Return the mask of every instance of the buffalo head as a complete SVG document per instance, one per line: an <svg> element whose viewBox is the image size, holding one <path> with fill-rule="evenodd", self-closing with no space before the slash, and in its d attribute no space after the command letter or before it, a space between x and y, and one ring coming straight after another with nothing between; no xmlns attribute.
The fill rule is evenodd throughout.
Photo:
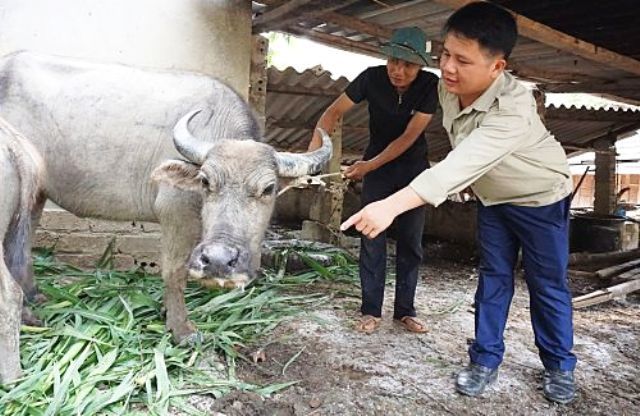
<svg viewBox="0 0 640 416"><path fill-rule="evenodd" d="M319 172L331 157L332 147L330 137L321 130L323 143L321 149L306 153L294 153L278 152L269 145L252 140L224 139L208 142L193 136L188 127L189 121L198 114L198 110L189 113L180 119L174 127L174 144L179 153L189 161L168 161L155 169L152 178L182 189L201 192L202 198L202 235L200 241L193 250L187 264L188 273L192 279L206 279L222 287L243 287L253 279L260 265L261 244L274 208L278 185L278 178L293 178Z"/></svg>

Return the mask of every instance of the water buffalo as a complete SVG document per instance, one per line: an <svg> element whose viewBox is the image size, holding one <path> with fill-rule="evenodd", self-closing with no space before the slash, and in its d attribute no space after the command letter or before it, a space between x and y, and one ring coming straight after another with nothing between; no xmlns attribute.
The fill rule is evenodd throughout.
<svg viewBox="0 0 640 416"><path fill-rule="evenodd" d="M317 172L330 159L331 140L323 131L323 146L316 151L302 154L279 152L264 144L255 119L244 100L229 87L214 78L198 73L137 68L123 65L98 63L19 51L0 59L0 115L31 141L46 162L45 191L48 198L77 216L119 220L159 221L162 231L162 272L165 288L166 325L177 341L194 340L197 330L188 320L183 295L188 273L194 279L214 278L224 286L243 286L253 277L260 264L260 245L274 206L279 177L296 177ZM19 283L29 299L36 294L30 273L19 273Z"/></svg>
<svg viewBox="0 0 640 416"><path fill-rule="evenodd" d="M19 338L23 293L16 279L24 280L24 272L31 269L31 250L30 240L33 221L33 216L42 206L44 201L43 194L44 164L37 151L4 120L0 119L0 384L14 379L20 376Z"/></svg>

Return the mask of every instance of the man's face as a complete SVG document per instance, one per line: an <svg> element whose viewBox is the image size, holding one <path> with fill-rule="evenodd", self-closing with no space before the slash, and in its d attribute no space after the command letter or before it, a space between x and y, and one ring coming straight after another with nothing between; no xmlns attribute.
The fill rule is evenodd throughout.
<svg viewBox="0 0 640 416"><path fill-rule="evenodd" d="M389 57L387 61L387 71L391 84L398 89L404 90L408 88L412 82L416 79L417 75L421 68L420 65L395 58Z"/></svg>
<svg viewBox="0 0 640 416"><path fill-rule="evenodd" d="M500 74L507 64L502 56L493 56L485 49L480 46L478 42L450 32L446 35L440 62L440 68L442 72L442 79L448 92L457 95L464 106L468 106L486 90Z"/></svg>

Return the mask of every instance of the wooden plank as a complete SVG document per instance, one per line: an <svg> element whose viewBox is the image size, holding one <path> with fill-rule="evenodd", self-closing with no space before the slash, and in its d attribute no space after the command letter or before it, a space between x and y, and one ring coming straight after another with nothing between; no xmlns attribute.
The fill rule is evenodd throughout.
<svg viewBox="0 0 640 416"><path fill-rule="evenodd" d="M635 291L640 290L640 279L636 279L601 290L596 291L582 296L577 297L572 300L572 305L574 309L577 309L595 305L609 301Z"/></svg>
<svg viewBox="0 0 640 416"><path fill-rule="evenodd" d="M570 278L595 278L596 276L595 272L584 271L580 270L576 270L568 269L568 274Z"/></svg>
<svg viewBox="0 0 640 416"><path fill-rule="evenodd" d="M301 21L307 20L316 16L321 15L329 11L348 6L357 0L291 0L277 7L268 9L265 13L253 19L253 33L260 33L280 29Z"/></svg>
<svg viewBox="0 0 640 416"><path fill-rule="evenodd" d="M331 132L332 146L333 150L332 157L329 162L328 167L328 173L335 173L340 172L341 162L342 156L343 134L343 117L340 117L336 122L333 132ZM339 178L333 178L327 182L335 182L335 179L338 179L341 183L343 179ZM338 217L338 222L340 219Z"/></svg>
<svg viewBox="0 0 640 416"><path fill-rule="evenodd" d="M612 266L602 269L595 271L597 277L602 278L610 278L635 268L640 267L640 259L636 259L624 263Z"/></svg>
<svg viewBox="0 0 640 416"><path fill-rule="evenodd" d="M620 281L631 280L640 278L640 267L637 267L622 273L616 276L615 279Z"/></svg>
<svg viewBox="0 0 640 416"><path fill-rule="evenodd" d="M569 257L569 266L578 265L584 265L606 263L624 262L635 259L640 258L640 248L627 251L620 251L601 253L572 253Z"/></svg>
<svg viewBox="0 0 640 416"><path fill-rule="evenodd" d="M514 12L510 11L516 20L518 27L519 34L530 39L540 42L566 52L631 73L636 75L640 75L640 61L617 53L590 43L583 40L559 31ZM438 3L456 9L476 1L477 0L433 0Z"/></svg>

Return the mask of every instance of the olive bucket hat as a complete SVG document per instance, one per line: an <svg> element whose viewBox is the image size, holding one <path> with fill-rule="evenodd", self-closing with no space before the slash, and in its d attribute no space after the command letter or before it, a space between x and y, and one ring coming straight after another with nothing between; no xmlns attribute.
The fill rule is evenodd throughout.
<svg viewBox="0 0 640 416"><path fill-rule="evenodd" d="M431 60L427 53L427 43L426 34L419 27L403 27L393 31L391 39L387 42L381 44L381 52L387 56L399 59L420 65L429 65Z"/></svg>

